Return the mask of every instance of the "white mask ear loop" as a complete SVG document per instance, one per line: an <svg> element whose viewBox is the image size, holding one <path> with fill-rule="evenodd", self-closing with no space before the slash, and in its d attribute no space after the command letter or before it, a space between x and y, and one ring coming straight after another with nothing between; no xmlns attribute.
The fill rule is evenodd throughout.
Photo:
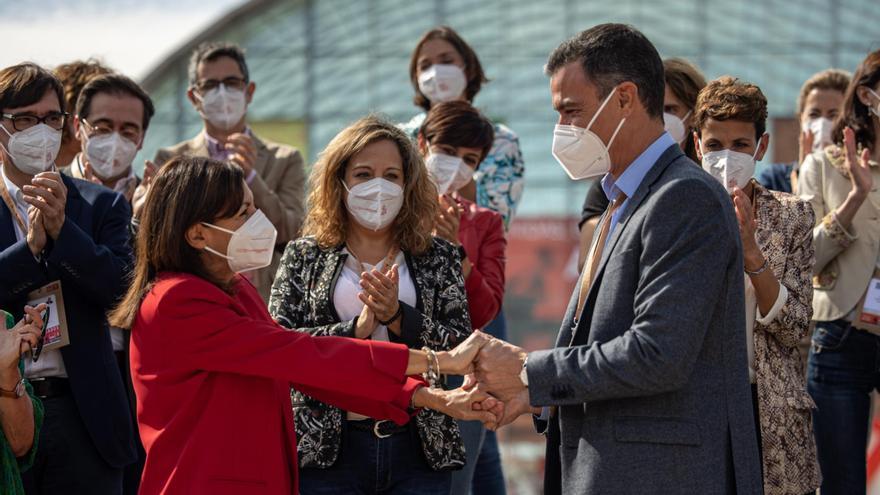
<svg viewBox="0 0 880 495"><path fill-rule="evenodd" d="M230 234L234 235L235 232L206 222L199 222L205 226L211 228ZM208 252L221 257L228 260L233 258L216 250L206 245L204 250Z"/></svg>
<svg viewBox="0 0 880 495"><path fill-rule="evenodd" d="M617 87L615 86L600 106L596 113L593 116L587 126L586 130L589 130L597 118L599 114L600 114L616 91Z"/></svg>
<svg viewBox="0 0 880 495"><path fill-rule="evenodd" d="M758 161L756 157L759 150L760 150L760 146L764 136L766 135L766 133L761 135L761 137L757 140L756 149L752 156L753 160Z"/></svg>

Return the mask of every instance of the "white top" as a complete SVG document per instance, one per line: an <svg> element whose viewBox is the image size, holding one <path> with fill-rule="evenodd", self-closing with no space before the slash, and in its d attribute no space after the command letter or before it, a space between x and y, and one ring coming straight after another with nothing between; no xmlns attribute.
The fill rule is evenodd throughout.
<svg viewBox="0 0 880 495"><path fill-rule="evenodd" d="M342 253L348 255L338 278L333 295L333 302L337 313L341 321L349 321L359 316L364 305L357 296L363 290L360 286L360 277L361 269L359 261L345 248ZM413 307L417 305L415 288L413 280L409 273L404 254L399 251L393 263L398 265L399 283L399 300ZM378 324L371 336L371 340L382 341L389 341L387 326ZM353 420L367 419L368 417L348 412L348 419ZM377 266L363 263L363 268L369 271ZM381 261L379 265L385 265Z"/></svg>
<svg viewBox="0 0 880 495"><path fill-rule="evenodd" d="M30 358L30 353L23 358L26 378L48 377L67 377L66 371L60 350L56 349L43 349L36 363ZM6 176L4 171L2 171L3 178L7 189L24 223L26 228L29 227L28 209L30 205L24 202L23 197L23 193L20 188L10 181ZM21 231L17 221L13 220L12 222L14 227L17 243L26 237L26 233Z"/></svg>
<svg viewBox="0 0 880 495"><path fill-rule="evenodd" d="M745 279L745 300L747 344L749 373L750 383L756 383L755 362L754 331L755 322L765 325L770 324L777 316L787 300L788 294L788 290L784 285L780 283L777 299L766 316L761 315L757 303L756 293L754 288L748 275L744 275Z"/></svg>

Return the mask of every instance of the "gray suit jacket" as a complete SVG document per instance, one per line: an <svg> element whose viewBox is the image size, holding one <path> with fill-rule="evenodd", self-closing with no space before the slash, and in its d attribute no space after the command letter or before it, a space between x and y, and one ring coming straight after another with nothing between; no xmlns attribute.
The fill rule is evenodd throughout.
<svg viewBox="0 0 880 495"><path fill-rule="evenodd" d="M578 295L576 288L562 324L555 349L530 353L527 366L531 403L536 406L558 406L558 433L547 450L557 448L562 494L724 493L761 494L761 476L747 366L742 253L737 223L731 201L723 187L693 163L675 146L669 147L656 162L624 209L603 253L581 319L573 325ZM554 476L554 466L548 466L548 476Z"/></svg>

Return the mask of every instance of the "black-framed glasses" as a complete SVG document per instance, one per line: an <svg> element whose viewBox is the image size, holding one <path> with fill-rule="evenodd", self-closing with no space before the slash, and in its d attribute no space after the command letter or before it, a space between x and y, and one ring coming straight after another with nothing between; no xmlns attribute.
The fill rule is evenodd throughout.
<svg viewBox="0 0 880 495"><path fill-rule="evenodd" d="M233 76L222 79L224 80L209 79L197 82L193 87L201 93L205 93L217 88L222 84L228 89L243 90L248 83L246 79L234 76Z"/></svg>
<svg viewBox="0 0 880 495"><path fill-rule="evenodd" d="M87 131L88 137L107 135L113 134L114 130L113 126L103 121L93 124L80 116L80 121L87 127L91 129L91 133ZM141 135L140 128L130 125L123 125L119 132L120 136L136 144L139 142Z"/></svg>
<svg viewBox="0 0 880 495"><path fill-rule="evenodd" d="M17 131L23 131L35 126L40 123L44 123L55 130L62 130L69 114L66 112L53 112L41 117L31 114L2 114L3 118L11 120L13 124L13 128Z"/></svg>

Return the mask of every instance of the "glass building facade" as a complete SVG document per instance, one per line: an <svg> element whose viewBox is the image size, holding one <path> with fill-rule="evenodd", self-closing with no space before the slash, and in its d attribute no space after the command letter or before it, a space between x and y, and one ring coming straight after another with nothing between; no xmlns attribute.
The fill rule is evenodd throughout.
<svg viewBox="0 0 880 495"><path fill-rule="evenodd" d="M559 217L578 213L586 185L569 181L549 153L555 116L543 67L549 52L562 40L583 29L604 22L632 23L650 38L663 57L680 56L695 62L710 79L727 73L758 84L769 100L771 118L791 117L801 83L813 73L832 66L852 71L869 50L880 47L880 10L874 0L803 0L796 2L772 0L619 0L613 1L527 0L257 0L248 2L191 41L148 75L144 82L156 102L158 110L140 157L151 158L156 149L193 136L200 128L199 116L185 98L187 61L192 48L203 40L227 40L243 45L257 92L248 116L259 133L295 145L306 152L309 162L344 125L369 112L379 112L396 121L406 121L419 110L412 103L413 90L408 77L409 56L421 33L438 24L448 24L458 31L476 50L490 80L474 101L492 119L503 122L519 134L526 165L526 186L520 216Z"/></svg>

